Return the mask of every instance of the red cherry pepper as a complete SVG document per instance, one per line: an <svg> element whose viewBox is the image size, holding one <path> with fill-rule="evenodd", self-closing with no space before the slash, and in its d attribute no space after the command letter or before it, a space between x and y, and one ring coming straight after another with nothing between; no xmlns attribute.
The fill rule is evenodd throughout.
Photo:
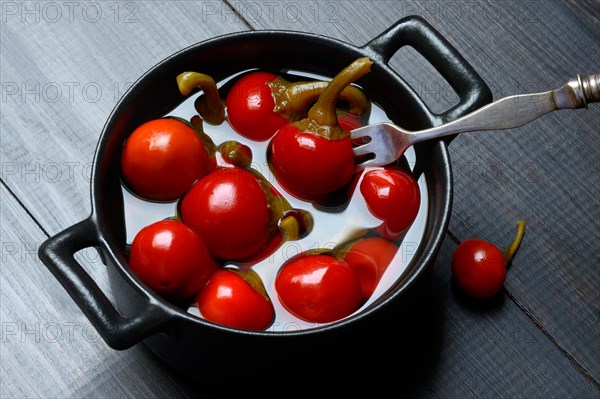
<svg viewBox="0 0 600 399"><path fill-rule="evenodd" d="M121 172L127 186L136 194L146 199L161 201L175 200L191 187L194 182L210 171L211 155L194 129L181 121L169 118L160 118L145 123L138 127L125 141L121 158Z"/></svg>
<svg viewBox="0 0 600 399"><path fill-rule="evenodd" d="M358 59L343 70L332 80L309 111L308 117L292 124L288 124L277 131L269 147L272 169L277 180L293 194L304 199L331 193L341 188L350 181L354 173L354 159L353 148L348 131L344 131L337 122L336 105L340 94L344 88L370 71L371 61L366 57Z"/></svg>
<svg viewBox="0 0 600 399"><path fill-rule="evenodd" d="M141 229L135 236L131 246L128 263L132 271L146 284L153 290L167 299L176 301L190 298L205 286L211 274L218 266L217 262L213 259L201 237L187 226L180 222L171 220L165 220L156 222Z"/></svg>
<svg viewBox="0 0 600 399"><path fill-rule="evenodd" d="M250 267L274 253L277 248L285 241L297 240L307 234L312 228L312 217L308 212L301 210L293 209L287 200L261 175L257 172L253 171L254 175L262 186L267 198L268 206L270 213L271 224L278 227L273 232L273 236L267 245L261 250L249 257L240 260L237 264L240 268L245 269Z"/></svg>
<svg viewBox="0 0 600 399"><path fill-rule="evenodd" d="M420 191L417 182L411 174L400 168L385 168L367 171L360 184L360 190L371 213L383 222L378 231L381 235L389 240L395 240L403 236L414 221L420 208Z"/></svg>
<svg viewBox="0 0 600 399"><path fill-rule="evenodd" d="M352 243L342 251L341 258L348 263L360 279L363 299L366 300L372 295L378 284L397 252L398 248L395 244L385 239L378 237L366 237L358 240Z"/></svg>
<svg viewBox="0 0 600 399"><path fill-rule="evenodd" d="M270 72L262 71L255 71L242 76L233 84L226 97L227 118L231 126L240 134L247 138L257 141L263 141L272 137L277 130L291 121L296 121L306 116L307 109L317 98L327 86L327 82L322 81L296 82L289 82L280 76ZM339 97L349 104L349 114L365 116L370 110L370 103L362 91L356 87L351 86L344 89Z"/></svg>
<svg viewBox="0 0 600 399"><path fill-rule="evenodd" d="M497 294L502 288L506 279L507 267L511 262L522 240L525 230L525 222L520 220L517 224L517 233L511 245L503 252L495 245L482 239L472 238L464 241L458 246L453 254L451 265L453 278L458 287L468 295L477 298L489 298Z"/></svg>
<svg viewBox="0 0 600 399"><path fill-rule="evenodd" d="M257 183L262 189L267 202L267 206L269 217L269 224L272 235L262 248L253 253L245 252L233 256L229 254L226 260L235 260L239 267L247 268L271 255L285 240L296 240L306 233L312 226L312 220L306 212L294 210L286 199L269 183L265 177L250 167L252 162L252 152L249 147L236 141L225 141L215 149L221 154L222 160L235 168L227 167L223 168L219 173L230 175L228 180L233 184L239 179L231 174L239 174L241 170L247 171L248 182L253 180L249 178L249 174L253 175ZM189 211L184 220L194 222L199 216L189 216ZM254 237L261 237L256 235L256 231L248 230L247 233ZM223 191L223 182L228 179L223 179L218 187ZM209 205L214 212L218 206ZM201 181L198 185L205 185L206 181ZM242 218L241 224L244 224L241 212L238 217ZM188 195L199 197L194 192ZM243 212L252 212L249 208ZM242 191L241 196L248 194ZM241 206L236 205L239 211ZM219 249L212 248L213 252ZM227 256L221 253L220 257ZM236 229L240 229L239 225L235 227Z"/></svg>
<svg viewBox="0 0 600 399"><path fill-rule="evenodd" d="M225 260L241 260L255 254L265 246L271 238L273 230L267 198L263 188L252 173L237 167L218 169L200 180L186 193L181 202L180 207L181 219L200 234L205 240L210 251L215 257Z"/></svg>
<svg viewBox="0 0 600 399"><path fill-rule="evenodd" d="M252 270L243 271L228 269L222 269L213 273L207 285L199 294L197 300L198 308L202 316L207 320L233 328L252 330L265 330L272 324L275 314L273 305L258 274Z"/></svg>
<svg viewBox="0 0 600 399"><path fill-rule="evenodd" d="M271 160L275 176L283 187L292 194L303 199L309 199L330 193L342 187L351 180L355 169L353 147L351 139L330 140L317 134L301 131L296 125L286 125L278 131L272 142L271 149Z"/></svg>
<svg viewBox="0 0 600 399"><path fill-rule="evenodd" d="M276 79L277 75L269 72L260 71L250 73L240 78L231 88L226 97L227 119L229 123L239 134L257 141L261 141L270 138L277 129L287 123L287 119L282 115L273 111L275 107L274 99L270 87L266 84Z"/></svg>
<svg viewBox="0 0 600 399"><path fill-rule="evenodd" d="M358 309L362 301L361 286L359 278L346 262L330 255L322 254L308 254L294 258L283 265L280 269L276 277L275 285L278 296L282 304L289 312L306 321L318 323L324 323L338 320L349 315Z"/></svg>

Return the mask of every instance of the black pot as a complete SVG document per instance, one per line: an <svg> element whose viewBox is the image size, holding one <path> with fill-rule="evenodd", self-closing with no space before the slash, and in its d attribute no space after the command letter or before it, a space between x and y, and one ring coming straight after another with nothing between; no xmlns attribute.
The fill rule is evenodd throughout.
<svg viewBox="0 0 600 399"><path fill-rule="evenodd" d="M119 168L122 144L135 127L148 120L164 115L182 100L173 78L184 70L199 70L218 81L238 72L253 68L283 69L289 68L332 76L359 57L368 56L373 60L372 70L359 82L374 102L381 106L395 123L409 129L424 128L454 119L491 101L491 92L475 71L449 43L424 20L418 17L409 17L401 20L364 46L359 47L318 35L285 31L255 31L230 34L193 45L163 60L138 80L118 103L103 129L94 158L91 191L92 212L88 218L51 237L40 247L39 256L86 315L109 346L115 349L126 349L141 341L173 368L206 383L230 381L233 372L239 378L273 375L272 381L284 382L294 368L302 370L309 364L311 373L360 362L356 343L382 343L386 345L400 345L381 338L391 331L408 307L418 306L413 302L422 288L423 277L432 265L443 240L451 212L452 182L446 141L433 141L416 147L417 169L426 176L429 205L424 240L402 278L383 296L361 313L338 322L310 330L282 332L249 332L216 325L191 315L165 301L146 288L128 269L125 253L125 230ZM387 65L397 49L407 45L413 47L438 70L458 94L459 104L441 114L433 114L411 87ZM113 304L74 258L74 253L88 247L96 247L107 265L112 283Z"/></svg>

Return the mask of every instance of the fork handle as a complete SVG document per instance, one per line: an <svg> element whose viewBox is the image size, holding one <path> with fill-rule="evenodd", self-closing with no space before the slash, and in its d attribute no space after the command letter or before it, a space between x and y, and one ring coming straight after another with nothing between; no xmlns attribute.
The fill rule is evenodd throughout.
<svg viewBox="0 0 600 399"><path fill-rule="evenodd" d="M516 128L534 120L550 112L561 109L587 108L588 104L594 102L600 102L600 74L595 74L582 78L578 75L571 79L561 88L546 92L511 96L500 99L460 118L440 126L413 133L412 144L422 141L454 134L474 131L497 130Z"/></svg>
<svg viewBox="0 0 600 399"><path fill-rule="evenodd" d="M580 82L581 88L583 92L583 97L586 102L585 106L587 107L587 103L596 102L600 102L600 74L593 74L595 75L590 75L582 79L577 74L577 78L580 78Z"/></svg>

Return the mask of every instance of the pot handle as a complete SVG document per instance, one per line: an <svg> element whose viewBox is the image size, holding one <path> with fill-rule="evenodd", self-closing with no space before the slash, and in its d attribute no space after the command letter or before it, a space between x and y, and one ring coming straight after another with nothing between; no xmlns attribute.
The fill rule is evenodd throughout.
<svg viewBox="0 0 600 399"><path fill-rule="evenodd" d="M442 123L451 121L492 101L492 95L491 90L473 68L442 34L435 30L424 18L417 16L410 16L401 19L381 34L366 44L364 48L368 50L383 63L387 64L393 55L402 47L407 45L412 47L417 51L437 70L456 92L459 98L458 104L439 115Z"/></svg>
<svg viewBox="0 0 600 399"><path fill-rule="evenodd" d="M126 318L121 315L94 281L73 256L76 252L85 248L102 246L95 222L90 215L90 217L62 231L43 242L39 249L38 256L61 284L91 322L108 345L114 349L120 350L129 348L149 336L159 331L160 327L167 323L171 317L168 312L160 308L155 299L149 298L143 310L133 317Z"/></svg>

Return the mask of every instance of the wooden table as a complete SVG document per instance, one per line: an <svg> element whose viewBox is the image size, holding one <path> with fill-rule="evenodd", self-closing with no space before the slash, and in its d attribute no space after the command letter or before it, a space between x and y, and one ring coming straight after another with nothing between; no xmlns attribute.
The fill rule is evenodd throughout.
<svg viewBox="0 0 600 399"><path fill-rule="evenodd" d="M600 72L600 2L596 1L459 2L371 0L335 1L200 1L22 2L2 0L1 5L1 230L2 256L0 298L1 335L0 397L114 397L220 397L222 392L213 391L198 381L185 380L156 360L142 344L121 352L109 348L35 254L46 238L89 216L89 179L94 150L105 120L130 83L163 58L193 43L231 32L266 29L283 29L318 33L362 46L403 16L421 14L452 42L488 83L495 97L556 89L577 73L584 75ZM400 397L435 398L519 397L600 398L599 286L600 104L586 110L558 111L512 131L460 135L449 147L454 177L454 200L450 227L432 274L430 307L436 337L426 361L417 362L409 379L389 371L381 381L351 382L358 388L393 387ZM518 219L527 220L527 233L498 299L485 305L463 299L450 282L450 257L459 242L475 235L503 246L510 242ZM437 73L412 50L404 47L392 60L394 68L409 82L435 112L444 110L457 98ZM108 291L104 267L94 251L85 251L78 257L92 276Z"/></svg>

